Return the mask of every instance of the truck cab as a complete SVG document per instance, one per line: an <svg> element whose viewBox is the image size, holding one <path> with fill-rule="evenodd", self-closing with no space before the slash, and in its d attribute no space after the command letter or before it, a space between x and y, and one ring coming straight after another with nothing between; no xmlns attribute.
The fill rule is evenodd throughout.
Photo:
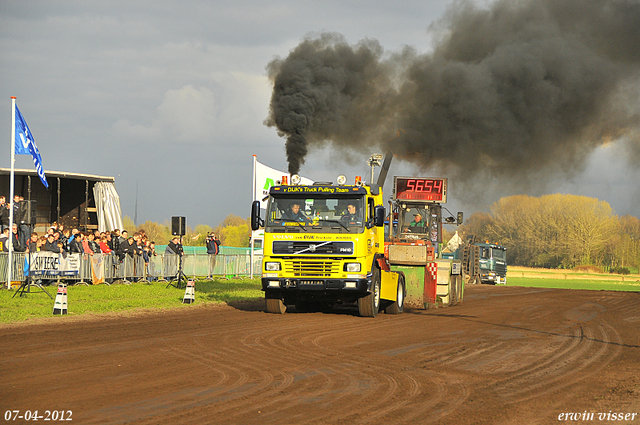
<svg viewBox="0 0 640 425"><path fill-rule="evenodd" d="M374 317L381 308L390 313L401 313L405 291L403 278L400 273L390 271L384 256L384 228L385 210L382 204L382 192L378 186L367 186L356 179L356 184L347 185L344 178L336 185L327 182L310 185L278 185L270 188L265 220L259 218L259 203L254 202L252 209L252 229L257 229L260 224L264 224L264 237L262 275L262 289L265 293L267 312L283 314L291 305L299 312L317 308L329 308L338 303L356 303L361 316Z"/></svg>
<svg viewBox="0 0 640 425"><path fill-rule="evenodd" d="M506 284L507 263L506 256L506 248L502 246L489 243L474 243L479 249L479 258L480 280L482 283L495 284Z"/></svg>

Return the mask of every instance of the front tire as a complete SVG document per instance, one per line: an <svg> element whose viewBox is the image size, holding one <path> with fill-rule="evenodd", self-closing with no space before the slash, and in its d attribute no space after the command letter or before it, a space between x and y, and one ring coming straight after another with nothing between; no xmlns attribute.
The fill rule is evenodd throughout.
<svg viewBox="0 0 640 425"><path fill-rule="evenodd" d="M397 287L397 300L385 308L385 314L402 314L403 310L405 295L405 287L404 278L401 276L399 276Z"/></svg>
<svg viewBox="0 0 640 425"><path fill-rule="evenodd" d="M286 306L283 299L279 294L275 294L268 292L265 293L266 306L266 310L268 313L279 314L284 314L286 311Z"/></svg>
<svg viewBox="0 0 640 425"><path fill-rule="evenodd" d="M362 317L376 317L380 307L380 270L376 267L374 267L372 277L371 293L358 299L358 305L359 315Z"/></svg>

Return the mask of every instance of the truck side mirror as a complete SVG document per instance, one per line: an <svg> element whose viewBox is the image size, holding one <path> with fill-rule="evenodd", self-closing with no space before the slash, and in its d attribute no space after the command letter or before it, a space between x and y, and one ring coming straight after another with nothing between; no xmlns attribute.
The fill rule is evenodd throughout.
<svg viewBox="0 0 640 425"><path fill-rule="evenodd" d="M380 227L384 226L385 217L386 213L385 212L385 208L379 205L374 207L374 224L376 227Z"/></svg>
<svg viewBox="0 0 640 425"><path fill-rule="evenodd" d="M458 212L457 215L457 224L460 225L462 224L463 220L463 212Z"/></svg>
<svg viewBox="0 0 640 425"><path fill-rule="evenodd" d="M259 229L261 225L264 225L264 221L260 218L260 201L255 200L252 204L251 211L251 229L255 231Z"/></svg>

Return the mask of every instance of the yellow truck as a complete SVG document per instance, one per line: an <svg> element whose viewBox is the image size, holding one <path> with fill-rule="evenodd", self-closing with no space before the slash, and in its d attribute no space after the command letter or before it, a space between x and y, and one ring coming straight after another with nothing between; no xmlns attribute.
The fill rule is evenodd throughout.
<svg viewBox="0 0 640 425"><path fill-rule="evenodd" d="M359 178L352 184L347 184L345 176L339 176L336 183L318 182L311 185L299 185L299 176L293 175L290 184L280 184L270 188L265 219L260 218L260 201L252 203L251 226L254 231L264 225L264 246L261 280L266 302L266 311L283 315L291 305L298 311L333 308L335 304L356 305L361 317L374 317L382 310L389 314L400 314L403 310L406 288L403 272L391 271L384 253L384 231L385 211L381 186L363 184Z"/></svg>

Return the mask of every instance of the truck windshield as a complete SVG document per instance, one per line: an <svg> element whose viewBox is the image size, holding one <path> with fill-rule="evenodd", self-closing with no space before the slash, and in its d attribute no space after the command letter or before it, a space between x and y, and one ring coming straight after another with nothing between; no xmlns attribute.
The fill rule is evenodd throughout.
<svg viewBox="0 0 640 425"><path fill-rule="evenodd" d="M495 249L492 249L493 258L497 260L506 260L506 253L504 250L493 248Z"/></svg>
<svg viewBox="0 0 640 425"><path fill-rule="evenodd" d="M271 197L267 206L266 228L271 232L346 233L358 233L363 230L366 219L366 214L363 197L341 197L294 198L289 197Z"/></svg>

